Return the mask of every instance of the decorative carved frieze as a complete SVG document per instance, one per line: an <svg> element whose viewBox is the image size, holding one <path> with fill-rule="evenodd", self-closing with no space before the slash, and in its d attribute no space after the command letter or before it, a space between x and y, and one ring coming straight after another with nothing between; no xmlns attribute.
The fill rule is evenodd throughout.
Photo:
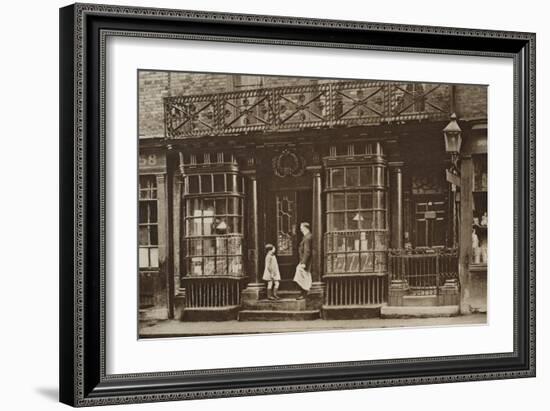
<svg viewBox="0 0 550 411"><path fill-rule="evenodd" d="M450 85L430 84L397 83L374 81L342 81L340 82L270 88L201 95L166 97L164 101L166 134L167 138L178 138L220 135L232 135L244 133L295 130L311 128L330 128L342 126L353 126L410 121L447 119L450 108Z"/></svg>
<svg viewBox="0 0 550 411"><path fill-rule="evenodd" d="M272 168L275 175L279 177L296 177L301 176L304 174L306 162L304 158L300 155L288 149L285 149L280 153L272 158Z"/></svg>

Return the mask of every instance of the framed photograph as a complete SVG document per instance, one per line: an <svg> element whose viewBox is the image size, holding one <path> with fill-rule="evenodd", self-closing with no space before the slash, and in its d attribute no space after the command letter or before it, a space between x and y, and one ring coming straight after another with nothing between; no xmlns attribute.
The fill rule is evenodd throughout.
<svg viewBox="0 0 550 411"><path fill-rule="evenodd" d="M529 377L535 374L535 34L527 33L83 4L60 9L60 148L61 152L60 401L82 406Z"/></svg>

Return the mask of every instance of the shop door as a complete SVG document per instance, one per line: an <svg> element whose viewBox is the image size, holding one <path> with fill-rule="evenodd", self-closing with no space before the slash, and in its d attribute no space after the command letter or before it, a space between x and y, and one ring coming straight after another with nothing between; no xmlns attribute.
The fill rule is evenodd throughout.
<svg viewBox="0 0 550 411"><path fill-rule="evenodd" d="M447 203L445 197L441 195L429 195L425 196L416 196L415 201L415 247L425 247L444 246L446 243L446 230L447 224L446 207Z"/></svg>
<svg viewBox="0 0 550 411"><path fill-rule="evenodd" d="M312 201L312 192L309 190L282 190L271 192L269 197L268 206L268 211L266 225L266 242L274 245L277 249L276 253L281 275L281 289L294 290L299 288L293 283L293 279L296 267L299 262L298 248L302 237L299 226L301 222L309 222L311 225ZM262 260L261 271L263 274L263 262Z"/></svg>

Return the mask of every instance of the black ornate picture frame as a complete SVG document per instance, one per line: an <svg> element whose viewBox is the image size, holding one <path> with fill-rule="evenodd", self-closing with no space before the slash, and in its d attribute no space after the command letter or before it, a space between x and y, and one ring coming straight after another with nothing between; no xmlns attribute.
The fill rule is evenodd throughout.
<svg viewBox="0 0 550 411"><path fill-rule="evenodd" d="M531 33L327 20L84 4L76 4L60 9L60 264L60 401L75 406L83 406L345 389L528 377L535 377L535 34ZM106 373L105 234L110 220L105 212L106 178L105 90L106 84L105 58L106 38L110 36L174 39L214 40L224 42L371 50L507 58L513 60L514 80L514 181L509 183L514 185L514 257L514 348L512 352L393 360L382 359L324 363L202 370L176 370L168 372L111 375ZM303 159L284 152L272 161L274 169L282 175L302 173ZM283 160L291 166L282 167Z"/></svg>

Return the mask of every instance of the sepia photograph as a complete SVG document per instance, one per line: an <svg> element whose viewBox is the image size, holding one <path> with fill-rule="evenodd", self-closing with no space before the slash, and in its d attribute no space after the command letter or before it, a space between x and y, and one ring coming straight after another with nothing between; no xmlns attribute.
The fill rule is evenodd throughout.
<svg viewBox="0 0 550 411"><path fill-rule="evenodd" d="M275 76L247 74L138 70L138 109L139 185L137 192L138 267L139 303L137 308L139 338L151 338L324 331L398 327L444 327L487 323L488 208L487 105L488 85Z"/></svg>

